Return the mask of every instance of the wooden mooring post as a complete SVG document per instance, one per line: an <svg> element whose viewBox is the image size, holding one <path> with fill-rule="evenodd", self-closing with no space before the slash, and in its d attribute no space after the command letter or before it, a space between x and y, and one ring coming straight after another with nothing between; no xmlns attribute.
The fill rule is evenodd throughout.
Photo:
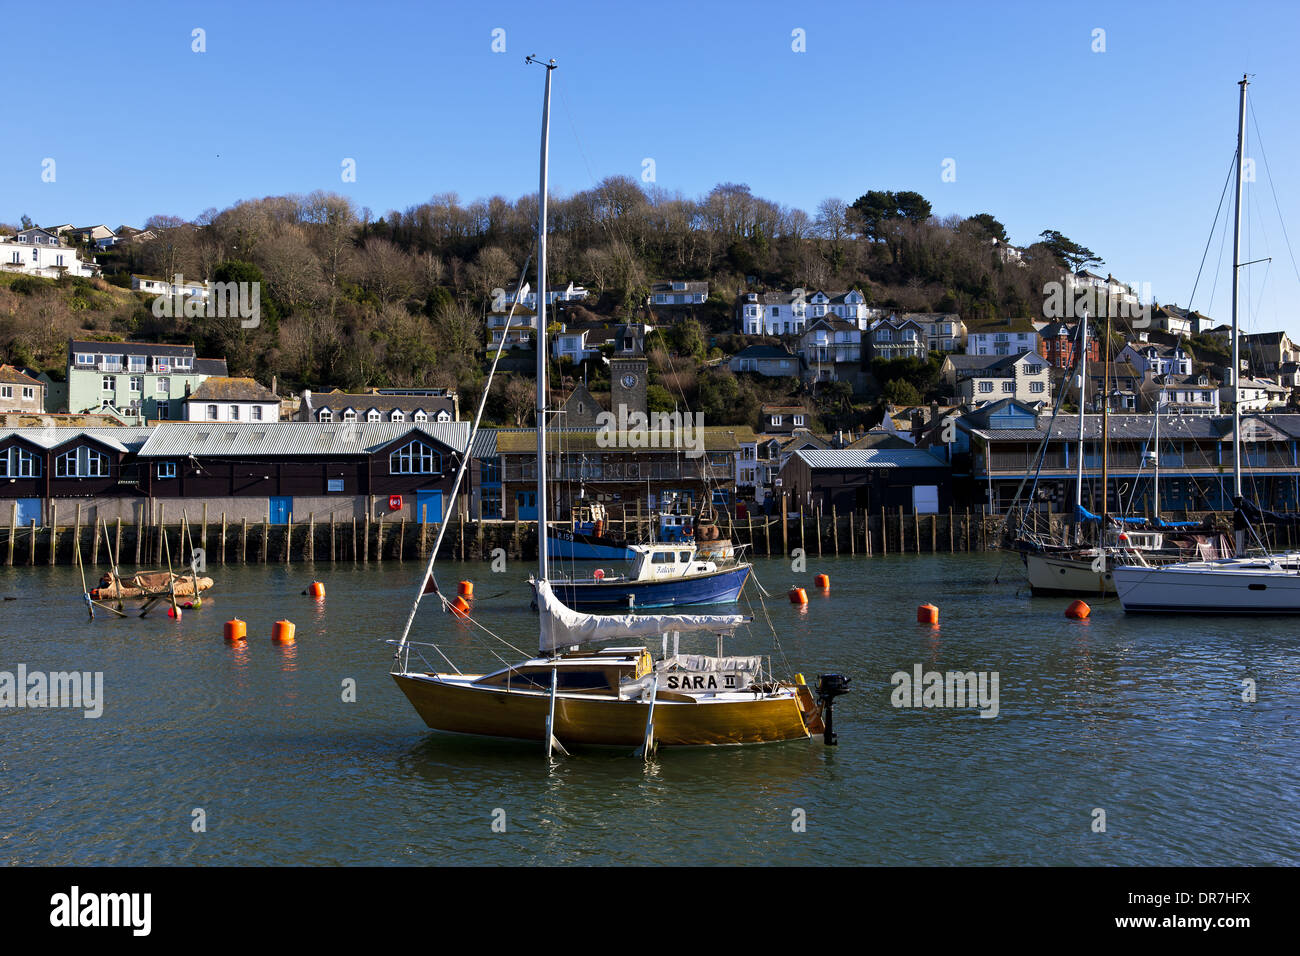
<svg viewBox="0 0 1300 956"><path fill-rule="evenodd" d="M7 566L13 566L14 553L17 531L18 503L14 501L12 508L9 538L6 561Z"/></svg>
<svg viewBox="0 0 1300 956"><path fill-rule="evenodd" d="M783 555L789 556L788 539L787 492L783 491L781 495L780 508L781 539L782 551Z"/></svg>
<svg viewBox="0 0 1300 956"><path fill-rule="evenodd" d="M57 502L51 502L50 531L48 564L52 566L55 562L55 555L57 548L57 536L58 532L57 513Z"/></svg>
<svg viewBox="0 0 1300 956"><path fill-rule="evenodd" d="M160 502L158 507L157 520L157 539L155 543L156 552L155 565L161 565L163 558L163 536L165 533L165 505Z"/></svg>

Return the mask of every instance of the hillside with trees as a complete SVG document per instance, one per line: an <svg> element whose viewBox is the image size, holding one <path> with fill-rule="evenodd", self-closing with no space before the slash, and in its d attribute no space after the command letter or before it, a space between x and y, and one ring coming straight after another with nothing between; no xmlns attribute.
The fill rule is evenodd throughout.
<svg viewBox="0 0 1300 956"><path fill-rule="evenodd" d="M532 277L537 197L479 199L465 204L451 192L377 218L339 194L317 193L247 200L224 210L209 209L192 221L157 215L144 224L157 237L96 253L104 280L39 280L6 276L0 287L0 348L7 362L44 367L61 377L69 335L194 342L200 355L226 356L232 375L273 376L286 387L456 386L476 396L483 378L484 319L493 289L514 287L526 263ZM699 402L719 410L756 408L773 390L704 366L723 357L722 345L743 349L746 337L732 335L735 297L743 290L861 288L872 305L916 312L958 312L967 320L1041 313L1041 287L1064 267L1097 262L1096 256L1050 229L1024 250L1021 262L1003 262L992 240L1006 241L1006 230L993 215L935 217L926 198L912 192L869 191L851 203L833 197L820 202L814 215L756 196L743 184L723 183L698 200L642 185L628 177L609 177L591 190L550 200L549 276L554 284L581 283L594 295L568 319L642 316L651 281L670 278L709 280L710 296L699 323L668 330L654 341L657 402ZM244 330L236 318L156 318L146 296L127 293L132 275L261 282L261 326ZM918 369L889 378L896 398L910 398L930 375Z"/></svg>

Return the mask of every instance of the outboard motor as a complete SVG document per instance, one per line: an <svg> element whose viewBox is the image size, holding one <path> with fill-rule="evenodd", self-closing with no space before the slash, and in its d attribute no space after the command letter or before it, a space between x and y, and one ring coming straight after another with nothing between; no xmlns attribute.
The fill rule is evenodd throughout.
<svg viewBox="0 0 1300 956"><path fill-rule="evenodd" d="M833 704L836 697L849 693L849 685L851 678L837 674L827 674L818 676L816 688L816 699L821 709L824 726L824 745L829 746L836 745L838 741L837 736L833 731Z"/></svg>

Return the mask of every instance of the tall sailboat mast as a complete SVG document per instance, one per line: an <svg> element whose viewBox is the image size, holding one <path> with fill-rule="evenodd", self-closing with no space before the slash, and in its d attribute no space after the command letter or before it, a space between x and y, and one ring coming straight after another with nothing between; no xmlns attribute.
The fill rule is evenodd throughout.
<svg viewBox="0 0 1300 956"><path fill-rule="evenodd" d="M1101 511L1102 525L1100 534L1104 536L1105 524L1108 513L1109 470L1108 453L1109 373L1110 367L1110 336L1111 332L1109 295L1104 296L1106 315L1105 334L1102 342L1103 358L1102 401L1103 401L1101 437L1102 447L1102 506Z"/></svg>
<svg viewBox="0 0 1300 956"><path fill-rule="evenodd" d="M549 580L547 533L546 423L547 388L547 359L545 318L547 289L546 280L547 257L546 252L547 224L549 113L552 72L556 66L554 59L542 64L546 70L541 137L538 222L537 325L535 340L537 355L537 405L536 409L537 439L537 484L538 560L539 582ZM530 56L528 62L542 63Z"/></svg>
<svg viewBox="0 0 1300 956"><path fill-rule="evenodd" d="M1076 493L1075 499L1076 507L1075 516L1076 540L1081 536L1079 519L1083 505L1084 457L1085 443L1085 420L1088 356L1088 313L1084 309L1081 318L1080 347L1081 351L1077 365L1079 370L1079 418Z"/></svg>
<svg viewBox="0 0 1300 956"><path fill-rule="evenodd" d="M1241 418L1240 409L1241 389L1239 384L1240 370L1239 339L1239 289L1241 209L1243 183L1244 145L1246 126L1245 108L1248 79L1244 74L1240 82L1239 115L1234 213L1234 238L1232 280L1232 371L1234 418L1233 422L1234 508L1238 505L1242 494L1240 436ZM1242 542L1238 541L1239 554Z"/></svg>

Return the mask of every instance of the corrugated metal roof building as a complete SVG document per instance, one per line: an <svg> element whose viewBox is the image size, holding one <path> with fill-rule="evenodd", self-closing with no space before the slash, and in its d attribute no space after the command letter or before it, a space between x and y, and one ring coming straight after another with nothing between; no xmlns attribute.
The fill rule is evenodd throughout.
<svg viewBox="0 0 1300 956"><path fill-rule="evenodd" d="M847 449L803 450L795 452L780 470L778 494L785 492L788 508L809 511L819 507L824 515L834 508L837 512L891 510L901 507L908 511L915 509L921 513L936 513L952 506L951 469L947 463L920 449Z"/></svg>

